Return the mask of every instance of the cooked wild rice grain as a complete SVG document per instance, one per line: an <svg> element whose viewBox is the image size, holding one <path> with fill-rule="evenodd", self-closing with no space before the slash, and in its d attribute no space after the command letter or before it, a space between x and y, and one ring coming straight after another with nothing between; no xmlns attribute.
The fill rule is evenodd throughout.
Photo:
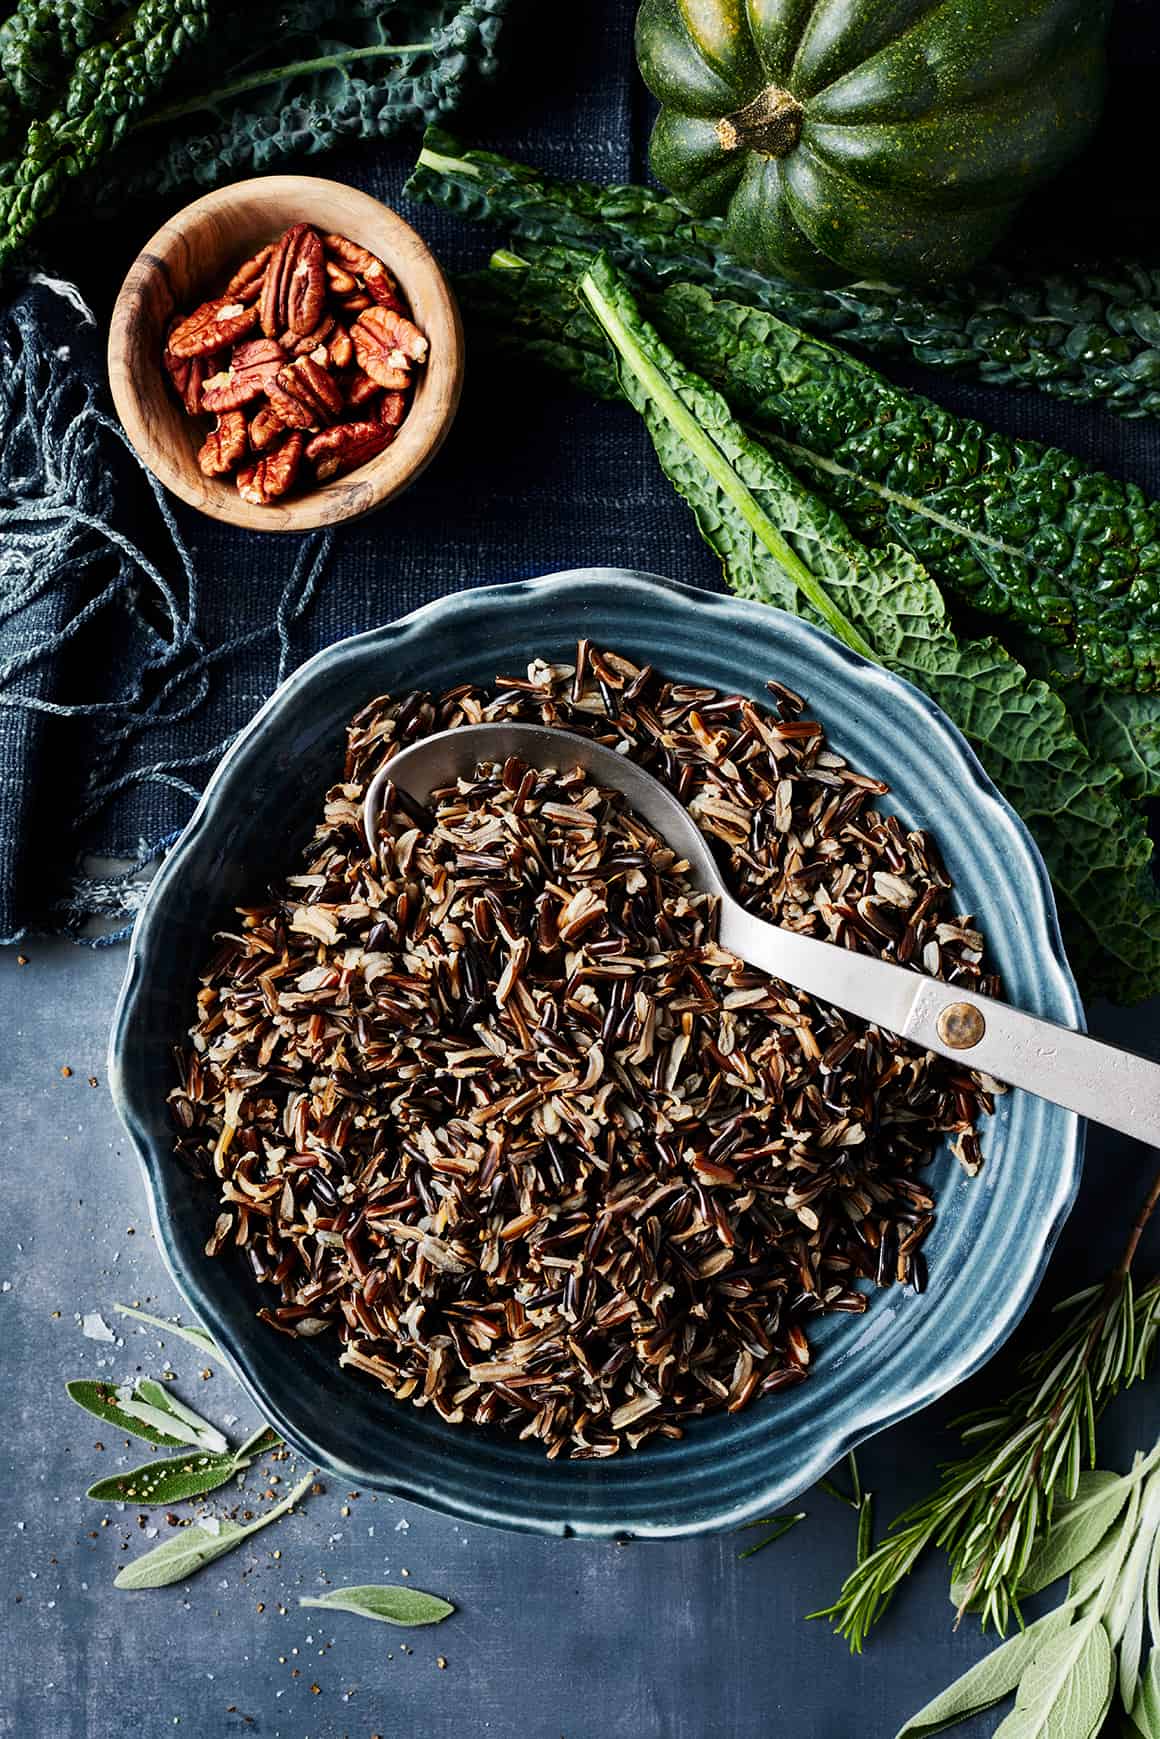
<svg viewBox="0 0 1160 1739"><path fill-rule="evenodd" d="M497 1426L540 1441L550 1456L605 1457L714 1409L735 1410L805 1376L811 1355L804 1324L817 1313L865 1309L857 1282L926 1284L921 1250L936 1203L920 1174L945 1134L969 1172L979 1168L978 1115L992 1108L995 1084L781 986L716 946L714 902L690 888L669 847L578 768L539 774L513 759L432 797L429 810L396 793L372 858L361 833L360 799L368 779L397 748L435 730L511 717L546 722L621 745L674 789L716 844L732 885L748 907L785 925L994 994L977 930L949 906L951 887L932 841L871 806L887 787L847 767L792 691L770 683L775 709L678 682L581 641L574 666L537 662L490 693L471 687L375 700L352 721L344 780L330 792L303 868L265 903L243 909L206 970L174 1103L181 1155L206 1177L218 1200L209 1253L240 1245L267 1298L261 1316L299 1337L337 1329L343 1362L449 1421Z"/></svg>

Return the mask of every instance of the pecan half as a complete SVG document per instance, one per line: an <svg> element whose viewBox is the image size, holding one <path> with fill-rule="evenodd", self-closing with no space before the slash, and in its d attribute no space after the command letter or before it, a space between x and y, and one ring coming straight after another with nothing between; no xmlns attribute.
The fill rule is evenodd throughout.
<svg viewBox="0 0 1160 1739"><path fill-rule="evenodd" d="M422 363L427 357L428 341L414 324L391 309L375 305L361 314L351 330L357 359L361 368L382 386L394 391L405 386L411 361Z"/></svg>
<svg viewBox="0 0 1160 1739"><path fill-rule="evenodd" d="M248 434L250 448L256 452L264 451L286 432L286 426L271 405L266 404L259 409L250 422Z"/></svg>
<svg viewBox="0 0 1160 1739"><path fill-rule="evenodd" d="M269 244L245 262L229 281L226 291L227 296L247 304L257 300L261 293L266 267L273 253L273 244Z"/></svg>
<svg viewBox="0 0 1160 1739"><path fill-rule="evenodd" d="M216 371L222 359L217 353L191 357L177 357L167 349L163 354L164 365L187 413L192 417L201 413L201 395L205 379Z"/></svg>
<svg viewBox="0 0 1160 1739"><path fill-rule="evenodd" d="M354 316L373 306L372 298L363 290L358 289L351 294L341 297L338 302L339 311L348 316Z"/></svg>
<svg viewBox="0 0 1160 1739"><path fill-rule="evenodd" d="M367 291L375 303L403 313L405 308L397 282L381 259L362 246L336 234L330 234L325 237L325 248L340 260L347 270L361 278Z"/></svg>
<svg viewBox="0 0 1160 1739"><path fill-rule="evenodd" d="M393 440L395 431L376 422L367 421L341 424L315 435L306 446L306 457L314 464L316 477L320 482L361 465L378 454Z"/></svg>
<svg viewBox="0 0 1160 1739"><path fill-rule="evenodd" d="M216 373L205 380L202 392L201 407L204 411L216 413L248 404L265 393L271 380L285 364L286 358L280 346L273 340L261 338L245 342L236 348L225 371Z"/></svg>
<svg viewBox="0 0 1160 1739"><path fill-rule="evenodd" d="M242 499L256 505L265 505L286 492L294 482L302 456L304 437L301 433L291 432L277 445L240 469L237 476L237 490Z"/></svg>
<svg viewBox="0 0 1160 1739"><path fill-rule="evenodd" d="M263 332L273 339L285 331L297 337L313 331L322 316L326 289L322 244L317 232L309 224L301 223L289 228L275 246L267 268L260 301L260 319Z"/></svg>
<svg viewBox="0 0 1160 1739"><path fill-rule="evenodd" d="M371 401L383 390L378 383L360 369L354 373L348 384L346 396L348 405L353 408L358 408L366 405Z"/></svg>
<svg viewBox="0 0 1160 1739"><path fill-rule="evenodd" d="M385 392L378 410L379 420L382 425L397 429L403 421L406 414L407 401L406 394L400 391Z"/></svg>
<svg viewBox="0 0 1160 1739"><path fill-rule="evenodd" d="M230 409L217 418L214 428L206 438L197 456L199 468L206 477L226 476L246 453L247 433L245 417L240 410Z"/></svg>
<svg viewBox="0 0 1160 1739"><path fill-rule="evenodd" d="M296 356L308 354L327 341L336 324L333 314L325 314L314 329L306 334L296 335L289 331L282 335L279 342L289 355Z"/></svg>
<svg viewBox="0 0 1160 1739"><path fill-rule="evenodd" d="M328 370L307 355L281 370L267 386L267 393L272 407L287 427L297 429L312 429L332 423L340 416L343 409L343 397L341 389Z"/></svg>
<svg viewBox="0 0 1160 1739"><path fill-rule="evenodd" d="M359 287L356 277L349 273L339 264L328 258L325 263L329 291L336 296L344 296L356 293Z"/></svg>
<svg viewBox="0 0 1160 1739"><path fill-rule="evenodd" d="M342 370L350 366L354 357L353 343L349 331L337 323L327 342L327 355L331 367Z"/></svg>
<svg viewBox="0 0 1160 1739"><path fill-rule="evenodd" d="M170 333L167 348L174 357L184 358L205 355L233 344L246 335L258 321L258 308L224 296L203 303L191 314L176 324Z"/></svg>

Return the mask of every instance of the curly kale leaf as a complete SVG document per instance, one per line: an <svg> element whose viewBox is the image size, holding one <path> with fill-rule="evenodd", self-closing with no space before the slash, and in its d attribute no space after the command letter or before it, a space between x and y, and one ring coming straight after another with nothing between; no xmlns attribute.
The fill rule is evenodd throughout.
<svg viewBox="0 0 1160 1739"><path fill-rule="evenodd" d="M170 195L275 167L288 158L316 154L356 140L388 138L452 113L473 88L496 74L502 27L514 0L446 0L425 4L361 0L325 5L301 0L286 10L269 9L266 36L252 28L254 8L242 14L252 27L243 31L238 19L216 47L210 67L200 64L173 93L174 100L153 116L108 166L99 191L101 205L117 205L133 195Z"/></svg>
<svg viewBox="0 0 1160 1739"><path fill-rule="evenodd" d="M562 243L602 252L653 288L675 280L698 283L771 312L815 332L994 383L1037 389L1066 401L1102 403L1125 417L1160 416L1160 270L1122 260L1081 272L1020 262L986 267L972 278L936 292L901 290L874 283L821 291L764 277L730 256L719 219L693 219L674 201L644 187L558 181L532 168L483 151L466 150L451 136L431 130L407 188L413 197L445 206L469 218L495 221L524 242Z"/></svg>
<svg viewBox="0 0 1160 1739"><path fill-rule="evenodd" d="M578 286L612 348L621 390L643 417L662 466L689 505L734 590L817 621L929 693L958 725L1031 829L1051 870L1074 963L1088 991L1134 1001L1160 988L1160 906L1150 872L1151 844L1143 819L1124 799L1120 772L1091 758L1054 689L1028 673L993 640L959 640L950 626L938 587L909 552L894 545L867 551L836 514L740 425L719 393L680 362L642 315L625 282L606 261L598 261ZM808 568L812 586L802 585L800 567Z"/></svg>

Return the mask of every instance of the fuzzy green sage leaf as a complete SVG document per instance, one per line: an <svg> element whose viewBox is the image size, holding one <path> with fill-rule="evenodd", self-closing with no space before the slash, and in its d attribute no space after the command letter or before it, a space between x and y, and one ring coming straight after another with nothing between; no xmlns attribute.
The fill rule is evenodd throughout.
<svg viewBox="0 0 1160 1739"><path fill-rule="evenodd" d="M175 1435L170 1429L160 1428L165 1421L154 1423L127 1412L115 1386L101 1382L79 1379L66 1382L66 1391L72 1400L91 1414L120 1431L137 1437L161 1447L178 1448L187 1443L189 1438Z"/></svg>
<svg viewBox="0 0 1160 1739"><path fill-rule="evenodd" d="M898 1733L897 1739L928 1739L967 1718L990 1708L1013 1692L1038 1651L1049 1641L1066 1630L1071 1622L1071 1611L1065 1607L1047 1614L993 1650L915 1714Z"/></svg>
<svg viewBox="0 0 1160 1739"><path fill-rule="evenodd" d="M1110 1703L1114 1666L1111 1647L1106 1630L1100 1622L1089 1625L1075 1625L1049 1640L1039 1651L1021 1679L1014 1708L996 1730L995 1739L1092 1739L1102 1724Z"/></svg>
<svg viewBox="0 0 1160 1739"><path fill-rule="evenodd" d="M1027 1595L1040 1591L1071 1571L1094 1552L1117 1519L1132 1488L1131 1478L1097 1470L1081 1472L1076 1498L1056 1506L1052 1526L1033 1551L1019 1582L1019 1594Z"/></svg>
<svg viewBox="0 0 1160 1739"><path fill-rule="evenodd" d="M211 1533L196 1524L181 1530L123 1568L114 1579L114 1587L125 1590L138 1590L168 1586L185 1580L285 1514L307 1493L315 1476L310 1472L277 1504L250 1523L238 1524L224 1518L219 1521L216 1533Z"/></svg>
<svg viewBox="0 0 1160 1739"><path fill-rule="evenodd" d="M100 1480L88 1490L87 1496L101 1501L118 1501L147 1506L178 1503L217 1489L251 1466L254 1461L279 1445L282 1440L272 1428L263 1425L236 1450L213 1454L199 1448L180 1455L149 1462L135 1469Z"/></svg>
<svg viewBox="0 0 1160 1739"><path fill-rule="evenodd" d="M444 1599L421 1590L392 1585L360 1585L330 1590L325 1596L299 1598L300 1606L350 1612L359 1616L399 1626L416 1627L440 1623L455 1611L455 1607Z"/></svg>
<svg viewBox="0 0 1160 1739"><path fill-rule="evenodd" d="M183 1454L150 1462L128 1472L104 1478L90 1487L86 1495L91 1499L107 1502L123 1502L147 1507L178 1503L203 1495L224 1485L237 1475L241 1466L232 1454L214 1455L197 1448Z"/></svg>
<svg viewBox="0 0 1160 1739"><path fill-rule="evenodd" d="M200 1351L220 1359L220 1352L208 1331L197 1325L183 1325L141 1310L136 1307L113 1302L112 1309L117 1313L156 1328L167 1334L183 1339Z"/></svg>
<svg viewBox="0 0 1160 1739"><path fill-rule="evenodd" d="M148 1403L158 1407L199 1434L202 1445L214 1453L227 1453L229 1445L222 1432L185 1403L169 1388L148 1378L142 1378L137 1385L137 1393Z"/></svg>

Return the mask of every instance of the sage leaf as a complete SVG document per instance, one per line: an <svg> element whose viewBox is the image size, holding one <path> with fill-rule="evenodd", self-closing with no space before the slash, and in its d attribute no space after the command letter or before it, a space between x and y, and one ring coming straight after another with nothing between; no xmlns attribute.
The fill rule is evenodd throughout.
<svg viewBox="0 0 1160 1739"><path fill-rule="evenodd" d="M1131 1722L1140 1739L1160 1739L1160 1643L1155 1643L1152 1649L1134 1702L1130 1710Z"/></svg>
<svg viewBox="0 0 1160 1739"><path fill-rule="evenodd" d="M158 1409L196 1433L198 1443L213 1453L228 1453L228 1443L221 1431L203 1418L185 1403L170 1389L151 1379L141 1379L137 1385L137 1393L144 1402Z"/></svg>
<svg viewBox="0 0 1160 1739"><path fill-rule="evenodd" d="M417 1589L392 1585L362 1585L334 1589L320 1597L300 1597L299 1606L346 1611L364 1617L400 1626L415 1627L440 1623L455 1611L455 1607L445 1599Z"/></svg>
<svg viewBox="0 0 1160 1739"><path fill-rule="evenodd" d="M1110 1642L1102 1622L1084 1618L1042 1644L1020 1678L1014 1708L997 1729L993 1739L1091 1739L1101 1724L1108 1706L1114 1664Z"/></svg>
<svg viewBox="0 0 1160 1739"><path fill-rule="evenodd" d="M1154 1617L1157 1601L1155 1579L1160 1573L1160 1470L1152 1473L1142 1491L1137 1533L1119 1576L1107 1620L1111 1642L1119 1651L1119 1677L1121 1702L1126 1710L1131 1710L1137 1694L1146 1609L1150 1595Z"/></svg>
<svg viewBox="0 0 1160 1739"><path fill-rule="evenodd" d="M277 1505L244 1526L222 1518L218 1533L211 1535L195 1525L181 1530L123 1568L114 1579L114 1587L126 1590L138 1590L168 1586L188 1579L210 1563L232 1550L245 1539L257 1533L291 1509L307 1492L315 1476L309 1472Z"/></svg>
<svg viewBox="0 0 1160 1739"><path fill-rule="evenodd" d="M1063 1607L1049 1613L1006 1641L973 1666L914 1715L899 1732L895 1739L925 1739L991 1707L1013 1692L1038 1651L1049 1641L1067 1630L1073 1617L1069 1608Z"/></svg>
<svg viewBox="0 0 1160 1739"><path fill-rule="evenodd" d="M182 1325L130 1306L114 1302L112 1308L121 1315L135 1319L186 1341L202 1353L211 1355L220 1360L221 1354L209 1333L198 1325Z"/></svg>
<svg viewBox="0 0 1160 1739"><path fill-rule="evenodd" d="M119 1431L137 1437L161 1447L181 1447L189 1442L187 1437L180 1437L126 1411L114 1386L101 1382L79 1379L66 1382L66 1392L76 1404Z"/></svg>
<svg viewBox="0 0 1160 1739"><path fill-rule="evenodd" d="M1138 1602L1141 1608L1141 1621L1150 1564L1156 1539L1160 1531L1160 1469L1151 1475L1142 1489L1135 1535L1118 1577L1115 1593L1107 1613L1108 1630L1113 1646L1118 1645L1133 1605Z"/></svg>
<svg viewBox="0 0 1160 1739"><path fill-rule="evenodd" d="M1145 1604L1143 1583L1141 1583L1135 1599L1129 1608L1118 1648L1118 1673L1120 1701L1125 1710L1130 1711L1135 1703L1140 1684L1140 1665L1143 1647L1144 1615Z"/></svg>
<svg viewBox="0 0 1160 1739"><path fill-rule="evenodd" d="M150 1462L128 1472L103 1479L91 1486L86 1494L89 1498L107 1502L123 1502L147 1507L178 1503L217 1489L236 1476L242 1466L233 1455L214 1455L198 1448L181 1455Z"/></svg>
<svg viewBox="0 0 1160 1739"><path fill-rule="evenodd" d="M249 1465L253 1461L281 1446L283 1440L277 1431L267 1425L262 1425L240 1445L235 1454L239 1467Z"/></svg>
<svg viewBox="0 0 1160 1739"><path fill-rule="evenodd" d="M1020 1594L1034 1594L1070 1572L1096 1549L1116 1521L1128 1497L1131 1487L1130 1480L1102 1470L1081 1473L1076 1498L1057 1505L1051 1528L1033 1550L1019 1583Z"/></svg>

